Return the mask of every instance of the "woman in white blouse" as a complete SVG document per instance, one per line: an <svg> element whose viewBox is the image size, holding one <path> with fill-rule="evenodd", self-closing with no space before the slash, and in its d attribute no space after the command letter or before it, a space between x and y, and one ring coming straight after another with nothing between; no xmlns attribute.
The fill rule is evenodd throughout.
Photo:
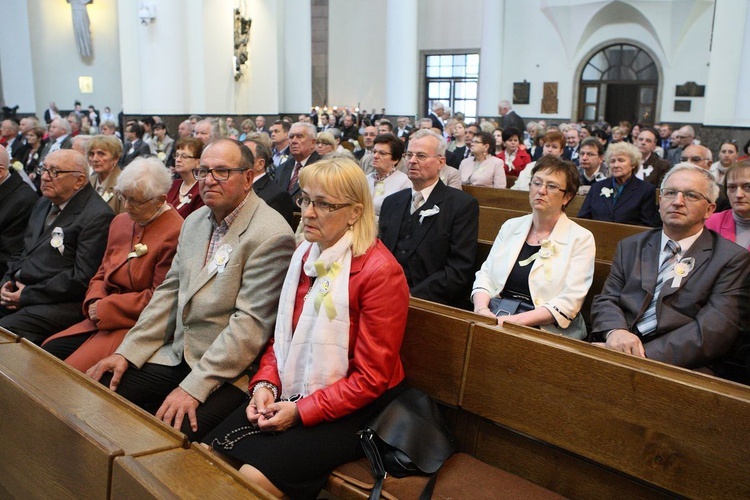
<svg viewBox="0 0 750 500"><path fill-rule="evenodd" d="M372 164L374 171L367 175L367 181L373 201L376 218L378 217L384 199L389 195L407 188L411 188L412 184L407 175L395 168L403 156L404 148L404 143L392 133L380 134L375 138L372 152L373 156Z"/></svg>
<svg viewBox="0 0 750 500"><path fill-rule="evenodd" d="M547 154L532 169L529 196L532 214L509 220L503 224L486 261L476 275L471 297L476 313L496 318L500 326L506 321L540 328L546 331L580 339L586 337L586 329L580 311L593 280L595 260L595 243L592 233L567 218L563 210L576 194L580 183L577 168L571 163ZM497 303L496 299L509 299L506 303Z"/></svg>
<svg viewBox="0 0 750 500"><path fill-rule="evenodd" d="M482 186L498 188L506 188L506 180L503 161L494 156L495 150L495 139L489 132L479 132L473 138L471 144L471 150L472 156L463 160L459 167L459 172L462 184L467 185Z"/></svg>

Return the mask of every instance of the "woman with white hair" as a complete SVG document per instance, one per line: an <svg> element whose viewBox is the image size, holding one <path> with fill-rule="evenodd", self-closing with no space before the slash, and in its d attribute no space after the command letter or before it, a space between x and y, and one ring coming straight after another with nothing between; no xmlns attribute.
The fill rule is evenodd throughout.
<svg viewBox="0 0 750 500"><path fill-rule="evenodd" d="M43 348L83 372L115 351L128 331L135 323L152 296L154 290L164 279L174 256L183 219L166 201L168 191L172 184L171 176L161 161L154 157L136 158L119 176L114 190L125 211L112 220L107 246L102 263L89 285L83 305L84 321L52 336L44 343Z"/></svg>

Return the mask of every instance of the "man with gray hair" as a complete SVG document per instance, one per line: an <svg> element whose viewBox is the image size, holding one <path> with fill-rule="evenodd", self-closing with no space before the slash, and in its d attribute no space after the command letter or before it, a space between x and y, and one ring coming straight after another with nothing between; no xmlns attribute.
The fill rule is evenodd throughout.
<svg viewBox="0 0 750 500"><path fill-rule="evenodd" d="M403 268L413 296L455 306L467 306L472 281L477 247L479 206L476 198L457 189L449 189L440 178L441 171L445 168L446 143L443 137L430 130L419 130L412 136L404 157L408 167L408 176L414 187L390 195L384 200L379 217L380 238L394 255Z"/></svg>
<svg viewBox="0 0 750 500"><path fill-rule="evenodd" d="M48 133L49 137L48 141L42 150L39 157L39 164L43 165L47 155L55 151L62 149L71 149L72 147L71 128L69 122L63 118L59 117L52 120L50 124Z"/></svg>
<svg viewBox="0 0 750 500"><path fill-rule="evenodd" d="M290 127L289 136L290 145L289 143L290 156L287 161L279 166L276 172L275 180L282 188L287 190L293 199L300 193L300 188L298 183L299 173L302 168L319 160L320 156L315 150L315 144L317 133L317 129L313 124L298 122Z"/></svg>
<svg viewBox="0 0 750 500"><path fill-rule="evenodd" d="M435 101L430 112L426 118L429 118L431 122L431 128L435 128L439 130L441 134L444 130L444 127L442 119L445 111L445 105L440 101Z"/></svg>
<svg viewBox="0 0 750 500"><path fill-rule="evenodd" d="M83 155L73 150L58 150L47 155L41 176L41 192L43 197L36 202L25 233L23 251L10 259L7 264L8 269L0 281L0 326L39 345L49 336L82 320L82 302L90 280L98 269L105 251L109 225L115 214L89 183L87 161Z"/></svg>
<svg viewBox="0 0 750 500"><path fill-rule="evenodd" d="M502 118L501 127L504 130L510 127L512 127L522 131L526 130L524 121L511 107L509 100L501 100L498 105L498 111Z"/></svg>
<svg viewBox="0 0 750 500"><path fill-rule="evenodd" d="M746 327L749 309L748 294L750 287L750 252L704 227L705 221L714 211L719 188L708 170L688 163L680 163L667 172L662 182L659 209L663 226L625 239L619 243L608 278L601 293L594 300L592 308L592 332L607 348L691 369L709 367L729 352L733 344Z"/></svg>
<svg viewBox="0 0 750 500"><path fill-rule="evenodd" d="M689 146L692 145L695 138L695 132L692 126L688 125L687 124L674 132L674 138L672 141L671 147L667 153L667 159L670 163L671 166L681 162L682 151Z"/></svg>

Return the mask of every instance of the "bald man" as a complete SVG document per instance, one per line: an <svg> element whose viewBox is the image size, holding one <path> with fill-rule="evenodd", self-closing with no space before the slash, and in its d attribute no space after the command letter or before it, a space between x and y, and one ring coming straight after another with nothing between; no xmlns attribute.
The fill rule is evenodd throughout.
<svg viewBox="0 0 750 500"><path fill-rule="evenodd" d="M41 198L35 203L24 237L23 251L10 259L7 264L7 270L0 282L0 326L39 345L49 336L82 320L82 302L90 280L98 269L105 250L109 226L114 214L88 182L86 157L74 150L60 150L48 153L41 175Z"/></svg>

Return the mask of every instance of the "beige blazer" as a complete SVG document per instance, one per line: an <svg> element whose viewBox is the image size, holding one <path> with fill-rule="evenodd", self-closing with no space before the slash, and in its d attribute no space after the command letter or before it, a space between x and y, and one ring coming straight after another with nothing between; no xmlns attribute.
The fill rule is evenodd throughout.
<svg viewBox="0 0 750 500"><path fill-rule="evenodd" d="M115 192L115 187L121 171L120 167L116 166L115 167L107 178L104 183L104 192L102 197L107 203L116 215L121 213L125 210ZM97 174L93 173L89 178L91 186L96 190L97 178Z"/></svg>
<svg viewBox="0 0 750 500"><path fill-rule="evenodd" d="M139 368L146 362L169 366L179 365L184 357L192 371L180 384L181 388L202 402L225 382L231 382L240 377L259 354L273 332L281 287L295 247L293 235L288 223L273 209L264 203L251 190L246 202L221 243L231 245L231 252L223 270L204 262L212 230L209 207L202 207L191 214L184 222L173 263L163 283L156 289L150 302L116 351Z"/></svg>

